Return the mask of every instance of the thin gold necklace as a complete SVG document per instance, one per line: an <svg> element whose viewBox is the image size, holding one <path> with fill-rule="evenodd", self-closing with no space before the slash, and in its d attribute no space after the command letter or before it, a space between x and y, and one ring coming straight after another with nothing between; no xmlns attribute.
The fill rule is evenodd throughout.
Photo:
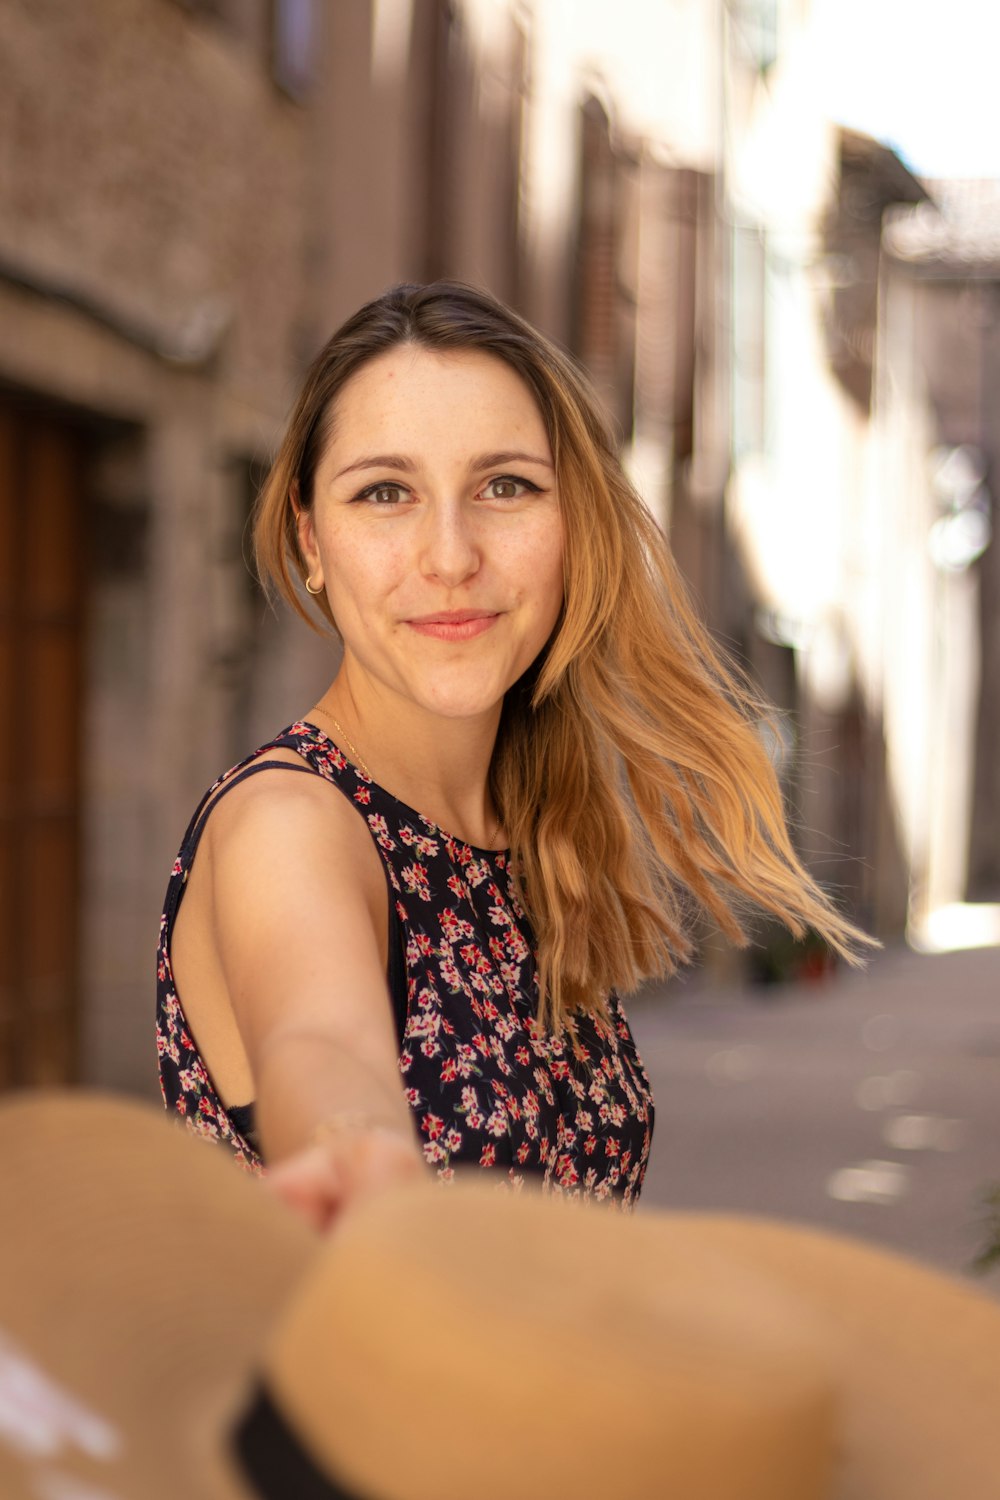
<svg viewBox="0 0 1000 1500"><path fill-rule="evenodd" d="M355 747L347 736L342 726L333 714L321 707L317 706L314 711L327 717L338 732L345 746L350 752L355 762L370 780L375 780L370 770Z"/></svg>
<svg viewBox="0 0 1000 1500"><path fill-rule="evenodd" d="M349 750L354 761L370 780L375 780L370 770L348 737L343 727L332 713L320 706L316 706L313 711L326 717L337 731L345 747ZM494 853L496 841L500 828L500 819L498 815L495 823L491 839L485 847Z"/></svg>

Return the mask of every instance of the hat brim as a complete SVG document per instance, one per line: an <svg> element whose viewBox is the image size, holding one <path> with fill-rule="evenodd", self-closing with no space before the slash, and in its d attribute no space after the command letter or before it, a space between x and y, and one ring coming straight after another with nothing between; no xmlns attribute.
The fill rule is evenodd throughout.
<svg viewBox="0 0 1000 1500"><path fill-rule="evenodd" d="M669 1234L678 1248L692 1253L709 1244L726 1257L782 1286L825 1321L847 1355L840 1376L843 1397L839 1497L884 1500L996 1500L1000 1493L1000 1305L978 1289L894 1253L839 1235L800 1226L726 1215L671 1214Z"/></svg>
<svg viewBox="0 0 1000 1500"><path fill-rule="evenodd" d="M248 1500L250 1492L238 1476L220 1439L247 1396L257 1359L277 1313L319 1248L319 1238L223 1153L165 1121L162 1111L111 1096L66 1092L8 1096L0 1105L0 1490L6 1500L39 1500L40 1496L140 1497L144 1500Z"/></svg>
<svg viewBox="0 0 1000 1500"><path fill-rule="evenodd" d="M652 1494L682 1494L689 1500L804 1500L835 1495L841 1500L996 1500L1000 1490L1000 1308L985 1296L901 1256L798 1226L713 1215L642 1213L626 1219L591 1205L561 1202L529 1192L506 1196L474 1176L451 1186L417 1185L373 1199L350 1216L297 1289L276 1331L267 1362L271 1389L314 1458L353 1491L387 1500L434 1500L446 1475L448 1492L501 1500L510 1494L578 1500L639 1500Z"/></svg>
<svg viewBox="0 0 1000 1500"><path fill-rule="evenodd" d="M293 1295L264 1359L269 1390L318 1466L354 1493L384 1500L439 1500L441 1493L498 1500L517 1494L528 1500L643 1500L662 1494L704 1500L825 1500L833 1467L838 1405L837 1372L825 1324L775 1281L704 1244L677 1244L669 1215L623 1215L606 1206L563 1200L526 1187L516 1194L472 1171L448 1186L422 1182L373 1198L351 1213Z"/></svg>

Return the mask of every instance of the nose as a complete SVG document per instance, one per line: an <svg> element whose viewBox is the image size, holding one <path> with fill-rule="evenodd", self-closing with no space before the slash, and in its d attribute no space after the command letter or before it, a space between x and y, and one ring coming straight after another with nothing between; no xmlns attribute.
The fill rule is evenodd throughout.
<svg viewBox="0 0 1000 1500"><path fill-rule="evenodd" d="M476 573L481 565L481 553L474 519L460 500L430 504L424 513L421 540L421 569L426 577L436 579L449 588L458 586Z"/></svg>

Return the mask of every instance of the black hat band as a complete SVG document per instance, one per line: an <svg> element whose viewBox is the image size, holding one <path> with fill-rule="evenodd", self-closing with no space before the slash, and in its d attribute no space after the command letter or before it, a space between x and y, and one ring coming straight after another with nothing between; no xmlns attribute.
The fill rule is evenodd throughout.
<svg viewBox="0 0 1000 1500"><path fill-rule="evenodd" d="M370 1497L342 1487L321 1471L304 1448L265 1388L259 1385L248 1409L239 1422L233 1435L233 1443L245 1477L261 1500L374 1500Z"/></svg>

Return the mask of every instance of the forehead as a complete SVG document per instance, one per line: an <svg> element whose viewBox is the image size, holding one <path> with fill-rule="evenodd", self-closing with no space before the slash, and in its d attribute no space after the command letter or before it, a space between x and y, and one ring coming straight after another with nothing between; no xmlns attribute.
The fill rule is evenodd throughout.
<svg viewBox="0 0 1000 1500"><path fill-rule="evenodd" d="M499 357L477 350L437 351L414 345L401 345L371 359L347 381L335 400L327 452L344 458L350 450L377 444L379 451L396 452L403 445L410 451L465 447L485 450L507 446L515 439L536 444L541 457L551 457L544 420L534 396L524 379Z"/></svg>

